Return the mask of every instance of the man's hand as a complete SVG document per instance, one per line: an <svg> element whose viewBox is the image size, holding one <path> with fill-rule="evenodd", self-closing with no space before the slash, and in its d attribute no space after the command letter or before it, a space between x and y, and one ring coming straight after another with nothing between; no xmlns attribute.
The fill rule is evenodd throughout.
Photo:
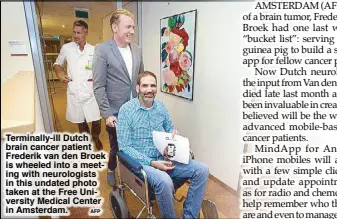
<svg viewBox="0 0 337 219"><path fill-rule="evenodd" d="M60 76L59 79L61 81L64 83L67 83L73 80L68 76L66 75L62 75L64 76Z"/></svg>
<svg viewBox="0 0 337 219"><path fill-rule="evenodd" d="M172 139L174 139L175 135L179 135L179 134L178 130L174 129L172 132Z"/></svg>
<svg viewBox="0 0 337 219"><path fill-rule="evenodd" d="M63 67L57 64L54 66L56 75L59 80L64 83L68 83L69 82L73 80L69 77L70 76L65 75L63 68Z"/></svg>
<svg viewBox="0 0 337 219"><path fill-rule="evenodd" d="M150 165L155 168L165 171L171 170L175 168L176 167L172 166L172 162L168 161L151 161L151 164Z"/></svg>
<svg viewBox="0 0 337 219"><path fill-rule="evenodd" d="M111 117L106 118L106 125L110 127L115 127L115 124L114 124L117 120L118 119L114 116L109 116Z"/></svg>
<svg viewBox="0 0 337 219"><path fill-rule="evenodd" d="M164 150L164 157L166 157L167 159L168 155L168 145Z"/></svg>
<svg viewBox="0 0 337 219"><path fill-rule="evenodd" d="M172 139L174 139L175 135L179 135L179 134L178 130L174 129L172 132ZM167 156L168 151L167 146L164 152L164 156ZM190 146L189 149L192 154L193 152L191 150Z"/></svg>

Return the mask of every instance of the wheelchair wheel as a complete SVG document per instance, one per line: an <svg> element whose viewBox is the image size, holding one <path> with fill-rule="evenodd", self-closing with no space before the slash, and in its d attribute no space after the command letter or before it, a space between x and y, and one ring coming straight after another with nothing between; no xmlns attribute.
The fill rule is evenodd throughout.
<svg viewBox="0 0 337 219"><path fill-rule="evenodd" d="M218 219L219 217L218 218L218 213L215 203L212 201L204 199L202 203L202 210L204 218L207 219L211 218L214 219Z"/></svg>
<svg viewBox="0 0 337 219"><path fill-rule="evenodd" d="M128 218L128 211L125 202L121 196L118 191L116 191L112 190L110 193L110 205L115 218L120 219Z"/></svg>
<svg viewBox="0 0 337 219"><path fill-rule="evenodd" d="M150 215L149 216L148 214L147 219L156 219L156 217L152 214Z"/></svg>

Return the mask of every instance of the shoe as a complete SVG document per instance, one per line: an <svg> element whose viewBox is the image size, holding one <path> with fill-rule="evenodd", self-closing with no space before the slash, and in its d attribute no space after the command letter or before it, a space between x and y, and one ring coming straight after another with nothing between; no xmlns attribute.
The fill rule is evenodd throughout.
<svg viewBox="0 0 337 219"><path fill-rule="evenodd" d="M99 150L103 150L103 146L99 138L93 138L94 143L97 149Z"/></svg>
<svg viewBox="0 0 337 219"><path fill-rule="evenodd" d="M107 180L109 185L113 187L114 185L115 187L115 175L114 171L108 171L107 174Z"/></svg>

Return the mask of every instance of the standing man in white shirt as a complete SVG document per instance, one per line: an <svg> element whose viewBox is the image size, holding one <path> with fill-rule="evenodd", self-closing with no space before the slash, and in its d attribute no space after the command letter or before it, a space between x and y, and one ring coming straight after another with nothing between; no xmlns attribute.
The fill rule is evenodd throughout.
<svg viewBox="0 0 337 219"><path fill-rule="evenodd" d="M91 135L97 149L102 150L103 146L99 138L101 131L101 118L99 108L93 92L93 82L92 63L95 47L85 41L88 33L88 27L87 23L81 20L79 20L74 22L73 27L73 35L74 41L63 45L54 65L56 74L60 81L67 83L67 101L66 120L70 122L78 124L79 132L85 132L90 133L88 122L92 122ZM63 67L66 60L67 64L67 75L65 75Z"/></svg>
<svg viewBox="0 0 337 219"><path fill-rule="evenodd" d="M110 26L114 36L109 40L97 45L95 49L95 53L93 62L94 78L94 93L101 112L102 117L105 119L106 129L109 135L110 147L110 151L107 176L108 182L112 187L115 183L115 178L114 171L117 166L117 160L116 155L119 150L116 135L116 129L114 124L117 120L118 116L118 112L120 108L124 103L137 96L136 89L137 80L137 75L144 71L141 49L136 45L132 43L132 38L134 34L134 15L128 11L120 8L113 12L110 21Z"/></svg>

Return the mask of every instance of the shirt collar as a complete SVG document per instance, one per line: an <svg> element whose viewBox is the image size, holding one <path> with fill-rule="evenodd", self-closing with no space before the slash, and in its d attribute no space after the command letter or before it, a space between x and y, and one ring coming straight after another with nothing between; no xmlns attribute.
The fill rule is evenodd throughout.
<svg viewBox="0 0 337 219"><path fill-rule="evenodd" d="M140 102L138 98L139 97L136 97L137 101L136 100L137 106L137 110L138 110L142 109L147 111L150 110L155 109L157 107L157 103L155 99L152 106L153 107L148 108L143 106Z"/></svg>
<svg viewBox="0 0 337 219"><path fill-rule="evenodd" d="M84 48L82 52L86 50L84 49L86 49L88 45L87 40L84 45ZM74 43L76 44L76 48L80 51L80 47L78 43Z"/></svg>

